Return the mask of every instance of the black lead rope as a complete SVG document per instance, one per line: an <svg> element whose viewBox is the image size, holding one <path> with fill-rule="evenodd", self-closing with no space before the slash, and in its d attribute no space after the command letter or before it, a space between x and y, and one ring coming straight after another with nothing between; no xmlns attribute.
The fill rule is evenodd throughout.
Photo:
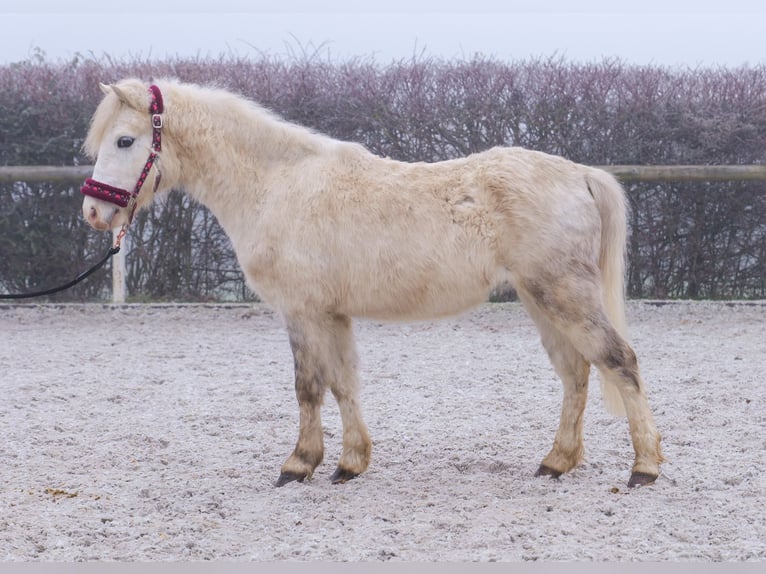
<svg viewBox="0 0 766 574"><path fill-rule="evenodd" d="M46 296L51 295L70 288L79 283L101 268L112 256L120 251L119 245L110 248L106 255L102 259L89 269L81 273L71 281L63 285L49 289L35 292L20 294L0 294L0 300L15 299L22 299Z"/></svg>

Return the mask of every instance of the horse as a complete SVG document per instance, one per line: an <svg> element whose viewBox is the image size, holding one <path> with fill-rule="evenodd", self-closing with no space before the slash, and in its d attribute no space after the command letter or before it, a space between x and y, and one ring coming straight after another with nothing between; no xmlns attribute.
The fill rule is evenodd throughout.
<svg viewBox="0 0 766 574"><path fill-rule="evenodd" d="M351 320L415 321L454 316L486 301L494 286L510 282L538 329L542 343L563 385L563 405L553 445L534 475L556 478L578 466L583 457L583 420L591 365L599 370L603 401L608 411L627 416L635 456L628 487L654 484L664 458L634 351L625 336L624 281L628 206L623 188L609 173L542 152L503 146L447 161L410 163L377 156L358 143L341 141L288 121L255 102L221 88L164 79L150 85L132 77L112 85L99 84L104 94L94 114L83 148L95 161L93 176L83 184L83 217L95 230L126 229L136 212L170 189L180 189L213 212L231 242L249 287L278 313L286 330L294 361L295 390L300 414L297 445L281 467L276 486L312 478L324 455L321 409L328 386L337 402L342 422L342 453L330 480L340 485L367 470L373 444L360 410L358 362Z"/></svg>

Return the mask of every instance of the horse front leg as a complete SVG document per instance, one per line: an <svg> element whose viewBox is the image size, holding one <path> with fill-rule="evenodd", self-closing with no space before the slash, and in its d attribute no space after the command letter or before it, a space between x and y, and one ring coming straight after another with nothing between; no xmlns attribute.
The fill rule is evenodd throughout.
<svg viewBox="0 0 766 574"><path fill-rule="evenodd" d="M292 481L302 481L312 476L315 469L323 459L323 433L320 412L326 390L330 386L339 406L343 427L343 451L337 468L331 478L333 483L343 483L365 471L369 463L371 450L371 442L359 408L357 396L358 392L357 359L350 318L343 316L328 314L311 318L288 318L287 327L295 364L295 387L300 410L299 437L294 451L283 465L277 487Z"/></svg>
<svg viewBox="0 0 766 574"><path fill-rule="evenodd" d="M326 391L328 370L321 346L321 327L315 322L293 319L288 322L288 335L294 359L295 383L296 396L299 406L300 418L298 440L292 453L283 465L276 486L280 487L292 481L302 482L313 475L314 469L322 462L324 453L323 434L321 419L321 409Z"/></svg>
<svg viewBox="0 0 766 574"><path fill-rule="evenodd" d="M351 320L345 316L334 316L332 327L332 355L336 360L334 374L330 381L331 390L338 404L343 426L343 450L337 467L330 480L335 484L343 483L359 475L367 469L371 455L371 442L367 427L363 420L358 400L359 383L358 378L358 362Z"/></svg>

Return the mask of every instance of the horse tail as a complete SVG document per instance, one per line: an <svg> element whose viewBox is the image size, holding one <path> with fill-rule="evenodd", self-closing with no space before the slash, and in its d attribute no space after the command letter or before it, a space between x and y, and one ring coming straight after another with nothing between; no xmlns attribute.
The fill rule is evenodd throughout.
<svg viewBox="0 0 766 574"><path fill-rule="evenodd" d="M625 315L625 268L627 237L627 217L629 208L624 190L615 178L602 170L590 170L587 176L588 187L595 200L601 220L601 231L599 260L606 311L614 327L623 338L627 340L627 325ZM600 375L602 398L607 411L618 416L626 416L625 408L617 386L608 373L600 369Z"/></svg>

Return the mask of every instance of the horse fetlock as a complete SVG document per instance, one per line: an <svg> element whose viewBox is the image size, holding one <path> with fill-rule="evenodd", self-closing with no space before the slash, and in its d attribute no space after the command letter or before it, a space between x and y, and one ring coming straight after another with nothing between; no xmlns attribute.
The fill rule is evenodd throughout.
<svg viewBox="0 0 766 574"><path fill-rule="evenodd" d="M558 476L572 470L579 464L583 457L583 449L582 445L576 447L572 449L565 450L559 447L557 443L547 456L543 460L539 469L538 474L542 469L546 469L552 472L546 472L541 475L552 476L554 472Z"/></svg>
<svg viewBox="0 0 766 574"><path fill-rule="evenodd" d="M363 472L366 468L371 457L372 444L367 430L363 425L359 425L355 429L345 431L343 437L343 450L341 458L341 465L350 468L359 469L359 472Z"/></svg>
<svg viewBox="0 0 766 574"><path fill-rule="evenodd" d="M322 461L323 457L323 452L310 452L297 446L296 449L282 466L280 477L276 486L281 486L289 482L295 481L302 482L306 479L311 479L315 469Z"/></svg>
<svg viewBox="0 0 766 574"><path fill-rule="evenodd" d="M632 438L634 446L635 458L633 469L634 472L658 473L659 465L665 461L662 451L661 444L661 437L654 427L654 423L650 421L647 430L642 432L638 430L631 429Z"/></svg>
<svg viewBox="0 0 766 574"><path fill-rule="evenodd" d="M368 443L367 447L362 450L350 450L344 449L338 464L338 470L342 470L348 474L359 475L368 469L371 456L371 451Z"/></svg>
<svg viewBox="0 0 766 574"><path fill-rule="evenodd" d="M341 484L356 477L367 470L371 457L371 441L365 427L359 427L355 431L344 433L343 447L343 451L336 469L330 479L333 484Z"/></svg>

